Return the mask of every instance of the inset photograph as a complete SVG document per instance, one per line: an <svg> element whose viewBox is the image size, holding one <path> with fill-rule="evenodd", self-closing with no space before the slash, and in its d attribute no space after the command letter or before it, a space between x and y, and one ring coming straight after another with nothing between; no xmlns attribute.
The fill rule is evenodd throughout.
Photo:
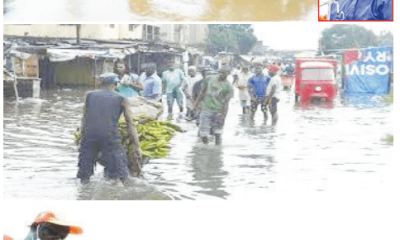
<svg viewBox="0 0 400 240"><path fill-rule="evenodd" d="M132 21L140 22L161 21L247 21L316 21L318 10L317 0L251 0L247 1L239 0L99 0L87 0L83 1L69 0L37 0L33 1L29 0L3 0L3 18L4 22L27 22L31 23L40 22L101 22Z"/></svg>
<svg viewBox="0 0 400 240"><path fill-rule="evenodd" d="M95 203L91 202L65 201L6 201L4 203L7 207L2 211L3 225L2 223L3 236L3 240L72 240L95 239L129 239L133 237L143 239L159 239L166 236L174 236L174 239L183 240L191 233L195 232L196 226L193 225L194 219L189 222L187 214L181 213L182 205L179 210L173 209L164 210L165 206L152 206L151 210L144 205L132 207L132 202L106 202L104 201ZM183 229L179 232L172 226L179 224ZM193 210L191 214L196 214L196 218L199 218L198 210ZM155 213L163 213L167 216L160 216ZM156 227L158 231L153 231ZM176 212L175 216L172 212Z"/></svg>
<svg viewBox="0 0 400 240"><path fill-rule="evenodd" d="M393 0L319 0L319 21L393 21Z"/></svg>
<svg viewBox="0 0 400 240"><path fill-rule="evenodd" d="M5 210L3 217L5 221L3 228L3 240L15 240L19 239L24 240L44 240L67 239L85 239L85 235L81 236L84 232L82 227L76 225L76 223L73 224L60 218L59 214L56 215L53 210L42 211L44 212L33 213L35 204L30 204L32 208L28 210L26 206L19 209L24 209L25 211L12 212L9 210ZM73 213L73 215L82 217L83 213ZM13 205L8 204L9 208L13 209ZM82 224L82 219L77 220ZM63 209L69 209L67 207Z"/></svg>
<svg viewBox="0 0 400 240"><path fill-rule="evenodd" d="M256 23L246 24L98 24L4 25L3 48L3 110L3 199L70 200L187 200L256 198L278 192L372 192L387 188L392 184L390 172L393 168L393 30L390 24L315 24L295 23ZM271 32L280 32L272 38Z"/></svg>

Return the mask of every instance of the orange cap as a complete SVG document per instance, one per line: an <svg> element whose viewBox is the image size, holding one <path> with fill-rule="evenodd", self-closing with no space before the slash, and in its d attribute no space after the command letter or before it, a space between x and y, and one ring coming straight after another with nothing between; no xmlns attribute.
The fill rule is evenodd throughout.
<svg viewBox="0 0 400 240"><path fill-rule="evenodd" d="M268 70L273 72L277 72L276 73L280 71L280 68L279 67L275 65L272 65L268 67Z"/></svg>
<svg viewBox="0 0 400 240"><path fill-rule="evenodd" d="M319 16L319 21L326 21L327 19L327 15L323 15L325 16Z"/></svg>
<svg viewBox="0 0 400 240"><path fill-rule="evenodd" d="M12 240L14 239L6 235L3 235L3 240Z"/></svg>
<svg viewBox="0 0 400 240"><path fill-rule="evenodd" d="M62 226L68 226L70 229L70 234L75 234L77 235L83 233L83 232L82 228L78 226L74 226L62 221L57 218L53 212L48 211L46 212L41 213L35 218L34 222L37 223L41 223L46 222Z"/></svg>

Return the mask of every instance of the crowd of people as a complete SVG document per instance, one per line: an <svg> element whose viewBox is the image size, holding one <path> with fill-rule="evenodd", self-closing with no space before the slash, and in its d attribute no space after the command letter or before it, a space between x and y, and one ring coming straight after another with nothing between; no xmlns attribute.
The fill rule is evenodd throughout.
<svg viewBox="0 0 400 240"><path fill-rule="evenodd" d="M112 179L120 179L124 181L129 175L130 161L121 144L121 140L118 131L118 121L123 112L124 113L128 128L129 139L134 147L134 158L142 159L137 132L129 110L129 98L140 96L153 101L162 102L162 94L166 95L168 110L167 120L173 120L173 107L176 100L179 110L178 120L184 120L184 105L186 109L186 120L190 121L194 120L199 128L199 136L204 144L209 144L209 134L215 135L215 144L219 146L222 142L222 132L228 111L229 103L234 94L234 87L238 87L240 103L243 109L243 114L248 115L253 120L259 104L263 113L265 122L268 118L268 110L272 117L272 126L278 122L278 104L280 96L282 68L275 64L267 66L255 62L252 66L242 66L238 72L233 72L227 64L222 66L216 71L209 67L202 67L198 69L194 66L189 66L187 76L182 69L177 66L173 60L169 60L167 69L159 76L156 71L156 64L148 63L143 67L144 71L141 75L126 72L125 64L121 60L115 63L115 72L102 74L100 78L102 89L88 92L85 99L84 112L81 129L82 137L79 155L79 168L77 176L84 183L88 182L90 177L93 173L94 166L97 160L105 167L105 176Z"/></svg>
<svg viewBox="0 0 400 240"><path fill-rule="evenodd" d="M259 104L263 114L265 123L268 118L268 109L272 117L272 125L276 124L278 119L277 108L277 104L279 101L279 95L281 88L282 82L280 75L287 71L292 74L291 68L294 68L289 64L284 67L280 64L272 64L265 66L260 63L255 63L253 66L253 73L249 71L249 67L247 66L242 67L240 72L235 77L234 84L239 90L239 97L241 105L243 109L243 114L250 113L250 117L253 121Z"/></svg>

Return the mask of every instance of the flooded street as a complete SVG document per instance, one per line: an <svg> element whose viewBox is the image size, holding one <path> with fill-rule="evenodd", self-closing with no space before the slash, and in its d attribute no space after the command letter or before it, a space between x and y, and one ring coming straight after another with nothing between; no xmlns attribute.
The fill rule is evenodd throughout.
<svg viewBox="0 0 400 240"><path fill-rule="evenodd" d="M279 120L277 126L272 127L269 120L265 126L259 111L254 122L242 116L237 94L231 102L227 120L224 131L222 146L203 145L197 137L197 129L194 122L183 121L178 124L189 131L185 133L179 133L171 140L172 152L166 159L153 159L144 166L144 179L130 179L125 187L120 182L105 181L102 172L103 168L99 164L90 184L83 186L76 179L78 151L73 139L72 131L81 123L84 90L61 90L42 94L41 99L24 99L17 104L12 98L4 100L3 199L153 199L225 199L250 198L258 193L265 194L280 192L311 192L322 191L340 193L346 192L371 191L386 188L389 180L386 174L392 166L393 145L388 144L381 140L386 134L393 133L393 104L383 103L381 97L354 98L339 97L334 108L311 107L306 109L294 106L294 92L284 91L278 106Z"/></svg>
<svg viewBox="0 0 400 240"><path fill-rule="evenodd" d="M71 0L60 0L56 1L46 0L4 0L4 22L18 21L22 22L49 21L86 21L90 22L103 21L316 21L318 13L318 1L314 0L253 0L249 1L233 0L173 0L169 1L157 0L108 0L104 1L88 0L83 1Z"/></svg>

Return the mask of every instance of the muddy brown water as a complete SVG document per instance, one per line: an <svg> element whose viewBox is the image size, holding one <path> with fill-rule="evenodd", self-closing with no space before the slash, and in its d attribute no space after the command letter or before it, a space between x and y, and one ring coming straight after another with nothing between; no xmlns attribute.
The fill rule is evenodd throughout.
<svg viewBox="0 0 400 240"><path fill-rule="evenodd" d="M144 175L142 179L130 179L125 187L120 182L106 181L103 176L102 167L98 166L90 184L82 186L76 178L78 152L73 140L72 132L81 122L84 91L66 89L42 93L41 99L24 99L17 104L13 98L4 98L3 143L3 199L10 199L192 199L227 199L246 198L279 192L344 192L373 191L387 187L389 179L387 174L392 166L393 146L382 141L386 134L393 132L393 105L384 103L380 96L354 97L339 97L335 102L335 108L326 108L312 105L306 108L295 106L293 91L283 91L279 107L280 120L276 126L271 126L269 120L265 125L259 112L254 122L242 115L237 97L231 101L223 136L223 146L203 145L197 137L197 129L194 123L183 121L178 123L188 132L176 134L171 143L172 149L170 155L162 159L152 159L144 168Z"/></svg>
<svg viewBox="0 0 400 240"><path fill-rule="evenodd" d="M27 22L31 23L37 21L87 21L91 22L100 21L161 21L165 20L170 21L297 21L316 21L318 13L318 0L252 0L248 1L236 0L171 0L167 1L161 0L87 0L83 1L71 0L60 0L56 1L46 0L4 0L4 21L8 22L12 21Z"/></svg>

